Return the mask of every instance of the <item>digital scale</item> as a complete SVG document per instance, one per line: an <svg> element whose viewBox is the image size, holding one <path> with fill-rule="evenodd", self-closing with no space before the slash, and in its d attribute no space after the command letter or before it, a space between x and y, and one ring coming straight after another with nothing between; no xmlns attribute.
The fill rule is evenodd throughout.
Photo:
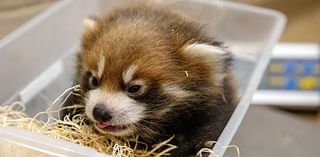
<svg viewBox="0 0 320 157"><path fill-rule="evenodd" d="M307 107L320 107L320 44L298 44L288 43L286 44L278 44L274 49L272 59L269 64L265 72L258 89L253 98L252 104L263 105L279 105L284 106Z"/></svg>

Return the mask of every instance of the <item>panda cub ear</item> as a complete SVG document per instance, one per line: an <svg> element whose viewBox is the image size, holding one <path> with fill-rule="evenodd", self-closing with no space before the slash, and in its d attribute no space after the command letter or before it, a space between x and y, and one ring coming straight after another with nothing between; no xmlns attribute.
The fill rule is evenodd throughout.
<svg viewBox="0 0 320 157"><path fill-rule="evenodd" d="M96 37L98 33L101 29L102 26L101 25L100 19L96 17L91 17L84 20L83 21L82 39L81 39L83 47L85 48L89 48L92 43L96 40Z"/></svg>
<svg viewBox="0 0 320 157"><path fill-rule="evenodd" d="M195 60L205 62L211 66L216 77L218 81L218 84L222 83L226 75L226 72L229 68L231 60L232 60L231 53L228 51L223 47L215 45L211 45L206 43L192 43L194 44L189 44L184 47L182 51L182 53L183 53L189 56Z"/></svg>
<svg viewBox="0 0 320 157"><path fill-rule="evenodd" d="M94 31L98 30L98 19L93 17L85 19L83 21L83 32L84 34L92 32L96 32Z"/></svg>

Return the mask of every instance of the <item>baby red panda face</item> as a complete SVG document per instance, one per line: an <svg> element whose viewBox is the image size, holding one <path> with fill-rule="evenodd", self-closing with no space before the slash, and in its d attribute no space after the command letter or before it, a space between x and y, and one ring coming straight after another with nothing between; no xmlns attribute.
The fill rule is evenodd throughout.
<svg viewBox="0 0 320 157"><path fill-rule="evenodd" d="M115 77L114 75L119 75L121 74L117 73L112 74L103 71L109 69L104 66L106 65L103 56L101 56L100 60L97 67L98 67L97 71L87 73L87 83L89 91L87 92L86 107L86 113L89 118L95 122L96 129L103 133L106 133L118 136L131 134L135 132L136 123L137 123L143 119L146 108L145 104L136 100L143 97L148 96L148 85L143 78L137 78L136 74L139 69L138 65L130 65L122 70L122 75L115 78L121 78L120 81L112 82L112 80L105 77ZM108 86L108 81L113 84L119 84L112 86ZM111 74L108 76L103 76L107 74Z"/></svg>
<svg viewBox="0 0 320 157"><path fill-rule="evenodd" d="M85 113L94 123L95 128L102 133L110 134L118 136L123 136L137 134L151 137L159 131L165 125L180 114L186 114L188 117L188 110L193 109L206 110L206 105L221 101L222 97L222 82L224 78L227 65L225 59L231 57L218 43L216 47L205 43L210 39L203 39L202 43L197 43L188 38L188 33L193 34L185 30L176 30L165 25L160 27L157 23L141 20L131 20L127 21L123 19L117 22L111 21L115 19L111 16L109 21L89 20L85 21L86 25L82 39L82 47L78 57L78 81L82 87L85 99Z"/></svg>
<svg viewBox="0 0 320 157"><path fill-rule="evenodd" d="M123 136L133 134L139 132L153 132L152 125L156 125L154 119L160 119L170 108L171 103L179 98L188 95L188 91L183 89L180 84L186 77L186 69L179 64L180 59L169 51L172 47L168 46L168 41L164 40L162 35L157 32L149 32L142 29L133 29L134 25L121 25L119 27L105 31L99 32L100 37L92 44L87 48L83 48L78 57L80 68L79 74L81 86L85 92L86 114L94 123L95 128L102 133L106 133L118 136ZM95 21L85 21L96 27Z"/></svg>
<svg viewBox="0 0 320 157"><path fill-rule="evenodd" d="M156 125L154 119L161 119L167 111L169 111L171 106L175 105L173 102L188 95L188 91L182 88L179 82L185 79L188 74L176 64L167 55L163 55L164 51L160 55L156 54L161 50L151 52L147 52L140 48L139 51L130 50L126 49L119 49L118 55L106 53L100 55L96 57L92 56L87 58L88 67L92 64L93 66L86 71L83 76L82 86L86 91L86 114L94 123L97 130L101 132L119 136L132 134L141 131L147 132L154 131L147 125ZM99 50L109 52L113 48L108 48L109 51L105 50ZM88 60L94 61L92 63Z"/></svg>

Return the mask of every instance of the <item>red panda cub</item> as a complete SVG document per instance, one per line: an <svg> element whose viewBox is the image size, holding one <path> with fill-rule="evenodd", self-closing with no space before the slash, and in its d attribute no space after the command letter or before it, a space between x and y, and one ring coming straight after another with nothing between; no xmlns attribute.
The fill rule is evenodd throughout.
<svg viewBox="0 0 320 157"><path fill-rule="evenodd" d="M236 89L230 66L232 61L230 52L226 50L222 43L206 35L201 25L189 18L164 7L148 4L140 4L117 8L101 18L96 17L85 20L81 49L78 55L76 81L81 87L81 97L73 96L65 106L77 102L84 102L86 115L100 133L121 136L139 135L140 139L151 145L175 136L171 143L179 147L170 154L175 157L180 157L194 156L200 148L206 146L207 141L217 140L234 109L237 99Z"/></svg>

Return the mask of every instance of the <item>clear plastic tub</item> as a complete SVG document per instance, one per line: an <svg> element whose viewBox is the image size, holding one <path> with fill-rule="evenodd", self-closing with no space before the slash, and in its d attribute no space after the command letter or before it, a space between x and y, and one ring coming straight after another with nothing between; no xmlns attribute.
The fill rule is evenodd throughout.
<svg viewBox="0 0 320 157"><path fill-rule="evenodd" d="M0 104L8 104L15 100L23 101L27 106L27 113L31 116L38 112L47 109L46 105L72 84L72 75L74 71L74 54L79 48L79 42L82 26L82 20L91 15L100 15L110 10L116 5L124 5L129 1L111 0L65 0L60 1L0 41L0 85L1 89L0 98ZM222 157L225 151L225 146L229 144L241 122L249 106L250 101L260 81L270 57L273 46L277 43L287 19L281 13L271 10L260 8L224 1L198 0L188 0L162 1L158 0L159 3L163 3L192 17L206 24L206 31L212 36L227 43L235 56L234 70L238 83L241 99L237 107L214 148L216 154ZM59 140L50 138L14 128L0 128L0 156L26 155L22 150L33 153L34 156L75 156L80 157L107 156L89 148ZM11 153L20 149L22 153Z"/></svg>

